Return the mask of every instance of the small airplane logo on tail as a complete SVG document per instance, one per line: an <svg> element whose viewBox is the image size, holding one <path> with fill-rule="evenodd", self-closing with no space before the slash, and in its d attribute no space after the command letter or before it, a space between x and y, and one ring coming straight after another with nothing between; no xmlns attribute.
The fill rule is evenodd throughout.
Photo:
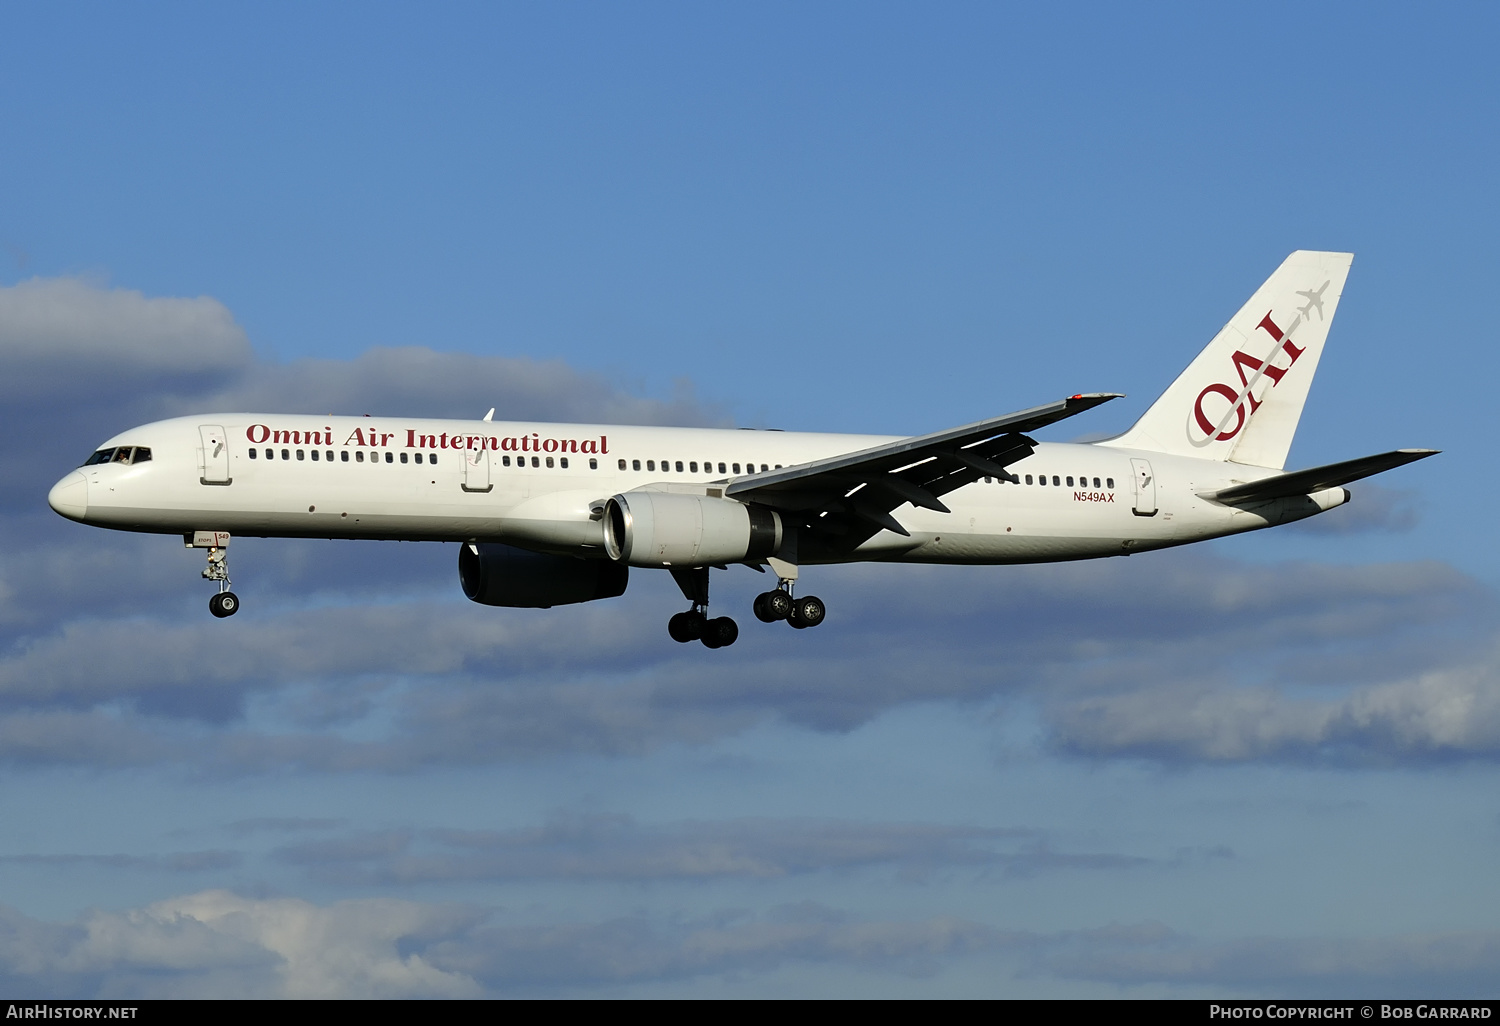
<svg viewBox="0 0 1500 1026"><path fill-rule="evenodd" d="M1330 284L1330 280L1325 280L1322 286L1315 290L1304 291L1299 289L1296 294L1306 299L1307 304L1299 308L1299 313L1305 318L1309 316L1311 311L1316 309L1321 320L1324 319L1323 306L1323 294Z"/></svg>

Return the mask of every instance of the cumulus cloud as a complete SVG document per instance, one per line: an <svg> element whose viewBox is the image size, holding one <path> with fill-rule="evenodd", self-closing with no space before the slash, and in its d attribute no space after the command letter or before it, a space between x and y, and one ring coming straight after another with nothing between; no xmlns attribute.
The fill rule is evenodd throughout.
<svg viewBox="0 0 1500 1026"><path fill-rule="evenodd" d="M994 946L996 931L947 916L909 922L870 922L815 905L781 907L762 917L731 914L690 920L641 916L594 923L523 924L499 922L481 910L383 899L363 899L322 906L291 898L254 899L212 890L123 912L95 912L65 927L42 923L8 910L0 914L0 980L13 992L105 998L194 996L317 998L470 997L488 994L577 992L581 988L767 969L788 963L829 962L908 973L931 972L938 960Z"/></svg>
<svg viewBox="0 0 1500 1026"><path fill-rule="evenodd" d="M1065 752L1194 761L1331 757L1425 758L1435 752L1488 758L1500 751L1488 719L1495 643L1472 644L1490 631L1488 595L1472 581L1438 563L1365 567L1248 566L1187 551L1089 566L979 569L856 567L825 571L818 588L834 612L828 625L803 635L750 623L736 647L718 653L666 641L660 620L679 600L666 580L643 581L626 599L547 611L495 610L450 598L374 604L357 594L350 603L246 611L229 623L206 618L74 620L0 655L0 759L18 763L76 762L127 765L165 759L238 772L292 765L317 770L386 769L509 761L576 752L630 756L673 743L703 744L761 723L783 721L823 730L848 730L904 703L931 701L1034 704ZM80 651L109 652L108 670L77 656ZM380 731L344 735L369 717L380 720ZM1458 629L1469 645L1450 643Z"/></svg>
<svg viewBox="0 0 1500 1026"><path fill-rule="evenodd" d="M938 868L967 866L1019 877L1050 870L1135 868L1150 864L1149 858L1111 853L1069 853L1055 850L1038 831L915 823L877 823L804 819L759 819L643 825L626 816L594 814L559 817L539 828L507 831L441 830L368 832L287 846L277 854L281 860L310 869L319 878L340 883L405 884L444 881L554 879L634 881L697 880L727 877L767 879L802 873L893 866L904 876L922 876Z"/></svg>
<svg viewBox="0 0 1500 1026"><path fill-rule="evenodd" d="M37 401L41 388L64 388L70 383L116 380L122 387L139 387L143 384L203 382L206 374L235 374L248 368L252 361L249 340L226 307L213 298L148 298L138 291L106 287L75 278L33 279L0 289L0 364L7 373L0 375L0 392L9 400Z"/></svg>
<svg viewBox="0 0 1500 1026"><path fill-rule="evenodd" d="M1059 742L1065 749L1096 755L1137 755L1177 761L1238 761L1271 759L1405 762L1500 755L1500 647L1492 643L1475 662L1362 688L1331 702L1293 696L1275 688L1146 687L1128 694L1093 697L1057 707L1054 713Z"/></svg>
<svg viewBox="0 0 1500 1026"><path fill-rule="evenodd" d="M1061 997L1081 980L1114 988L1122 997L1143 986L1227 990L1247 996L1334 996L1376 990L1389 997L1470 997L1489 993L1500 964L1500 934L1476 931L1361 938L1262 937L1233 941L1210 941L1151 922L1049 933L1005 929L953 915L896 920L864 917L810 901L778 906L759 914L731 911L703 915L639 914L595 921L521 917L498 910L382 899L360 899L321 905L294 898L250 898L222 890L187 895L120 912L94 911L69 924L51 924L0 908L0 986L30 995L96 998L198 997L387 998L631 993L629 988L668 981L731 979L754 982L783 967L821 966L916 980L980 960L991 995L1004 997L1022 976L1030 993L1047 984Z"/></svg>

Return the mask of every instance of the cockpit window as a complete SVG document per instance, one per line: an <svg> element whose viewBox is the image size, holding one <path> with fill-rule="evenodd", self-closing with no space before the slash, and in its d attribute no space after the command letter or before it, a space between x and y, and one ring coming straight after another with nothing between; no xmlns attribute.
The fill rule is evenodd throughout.
<svg viewBox="0 0 1500 1026"><path fill-rule="evenodd" d="M145 447L135 447L123 446L98 450L86 460L83 466L99 465L113 462L127 465L149 461L152 457L150 449Z"/></svg>

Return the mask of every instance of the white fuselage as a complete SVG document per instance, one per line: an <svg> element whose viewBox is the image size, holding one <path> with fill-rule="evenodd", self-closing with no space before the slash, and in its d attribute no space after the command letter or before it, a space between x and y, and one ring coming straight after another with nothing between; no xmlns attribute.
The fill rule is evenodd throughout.
<svg viewBox="0 0 1500 1026"><path fill-rule="evenodd" d="M703 489L760 471L853 452L894 440L886 437L765 431L470 421L221 414L154 422L116 435L102 447L149 446L149 463L84 465L53 488L53 507L73 519L101 527L155 533L221 531L254 536L504 542L541 551L604 557L598 504L612 495L642 488ZM1087 444L1040 443L1033 455L1008 467L1022 484L984 479L943 496L950 514L904 505L892 514L911 535L882 530L840 559L983 564L1026 563L1101 557L1182 544L1301 519L1348 500L1343 488L1240 508L1202 499L1199 494L1274 475L1276 470L1115 447L1108 442Z"/></svg>

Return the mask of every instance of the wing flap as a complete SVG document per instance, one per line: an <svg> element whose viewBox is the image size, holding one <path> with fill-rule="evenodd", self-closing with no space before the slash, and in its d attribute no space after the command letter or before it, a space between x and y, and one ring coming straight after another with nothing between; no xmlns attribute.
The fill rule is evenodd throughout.
<svg viewBox="0 0 1500 1026"><path fill-rule="evenodd" d="M1403 449L1279 475L1206 493L1199 493L1201 497L1226 504L1262 501L1311 493L1365 478L1436 454L1441 450L1421 449Z"/></svg>

